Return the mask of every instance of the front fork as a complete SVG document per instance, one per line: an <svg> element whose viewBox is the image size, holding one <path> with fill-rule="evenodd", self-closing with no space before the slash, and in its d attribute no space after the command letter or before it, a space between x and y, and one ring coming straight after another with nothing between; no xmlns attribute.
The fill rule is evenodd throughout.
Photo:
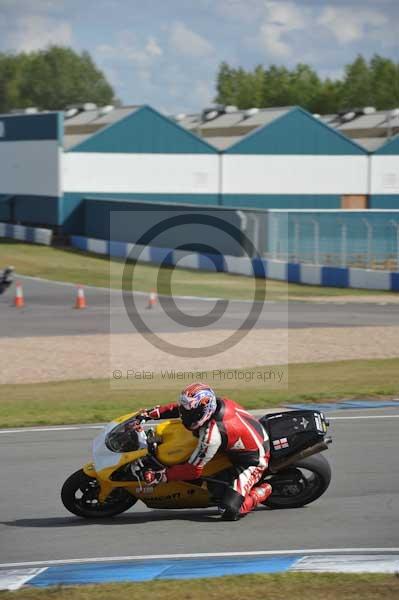
<svg viewBox="0 0 399 600"><path fill-rule="evenodd" d="M115 486L110 482L105 481L99 479L93 463L86 463L83 467L83 471L88 477L97 479L98 485L100 489L98 496L98 501L101 503L105 502L106 498L110 495Z"/></svg>

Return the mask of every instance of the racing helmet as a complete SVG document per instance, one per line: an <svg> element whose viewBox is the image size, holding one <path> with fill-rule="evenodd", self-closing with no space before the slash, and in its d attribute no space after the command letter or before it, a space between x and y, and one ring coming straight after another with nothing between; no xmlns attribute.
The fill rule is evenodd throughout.
<svg viewBox="0 0 399 600"><path fill-rule="evenodd" d="M195 430L199 428L210 419L215 412L217 407L216 395L212 389L207 384L199 383L192 383L184 388L181 393L179 403L179 413L184 426L188 429Z"/></svg>

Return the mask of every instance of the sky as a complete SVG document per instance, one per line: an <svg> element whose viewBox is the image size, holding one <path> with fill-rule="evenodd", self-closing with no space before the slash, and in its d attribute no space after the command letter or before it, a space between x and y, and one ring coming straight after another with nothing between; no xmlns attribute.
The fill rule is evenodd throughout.
<svg viewBox="0 0 399 600"><path fill-rule="evenodd" d="M257 65L282 65L290 68L301 62L309 64L323 77L340 78L345 66L361 52L367 59L375 53L399 61L399 0L0 0L0 50L16 52L37 50L53 44L70 46L78 51L88 50L96 63L104 72L123 104L149 104L162 112L173 114L197 111L212 104L216 93L215 82L219 64L224 61L235 67L252 68Z"/></svg>

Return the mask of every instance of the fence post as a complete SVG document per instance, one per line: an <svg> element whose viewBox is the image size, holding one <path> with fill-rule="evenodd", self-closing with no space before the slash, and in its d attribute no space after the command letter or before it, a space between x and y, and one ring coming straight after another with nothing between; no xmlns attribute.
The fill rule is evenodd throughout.
<svg viewBox="0 0 399 600"><path fill-rule="evenodd" d="M314 256L315 264L318 265L320 264L320 226L319 222L315 219L311 219L312 224L313 222L314 230Z"/></svg>
<svg viewBox="0 0 399 600"><path fill-rule="evenodd" d="M296 217L294 220L294 262L299 262L299 250L300 230L300 225L299 221Z"/></svg>
<svg viewBox="0 0 399 600"><path fill-rule="evenodd" d="M365 218L361 220L364 222L364 223L367 229L367 267L371 269L372 251L372 245L373 231L373 227Z"/></svg>
<svg viewBox="0 0 399 600"><path fill-rule="evenodd" d="M272 240L272 255L273 261L277 259L278 248L279 230L279 218L277 214L275 213L270 213L272 217L272 226L271 230Z"/></svg>
<svg viewBox="0 0 399 600"><path fill-rule="evenodd" d="M390 222L392 225L396 230L396 256L397 270L399 273L399 223L395 221L391 220Z"/></svg>
<svg viewBox="0 0 399 600"><path fill-rule="evenodd" d="M347 265L347 225L346 223L342 223L341 232L341 267L346 267Z"/></svg>

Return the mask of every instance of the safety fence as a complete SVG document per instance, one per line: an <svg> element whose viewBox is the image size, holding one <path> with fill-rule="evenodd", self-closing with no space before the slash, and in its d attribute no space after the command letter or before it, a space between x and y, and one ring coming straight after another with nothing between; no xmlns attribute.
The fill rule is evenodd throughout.
<svg viewBox="0 0 399 600"><path fill-rule="evenodd" d="M266 257L296 263L304 263L340 267L351 267L399 271L399 211L376 211L372 210L362 211L357 210L289 211L270 210L267 214Z"/></svg>
<svg viewBox="0 0 399 600"><path fill-rule="evenodd" d="M171 267L177 267L250 276L260 277L295 283L333 287L399 291L399 272L356 268L336 267L296 263L262 258L258 256L254 258L216 255L146 246L140 246L123 242L116 242L87 238L79 236L72 236L70 240L72 246L81 250L123 259L131 257L140 262Z"/></svg>
<svg viewBox="0 0 399 600"><path fill-rule="evenodd" d="M53 233L51 229L29 227L20 225L16 225L0 222L0 238L8 238L33 243L45 245L51 245L53 236Z"/></svg>

